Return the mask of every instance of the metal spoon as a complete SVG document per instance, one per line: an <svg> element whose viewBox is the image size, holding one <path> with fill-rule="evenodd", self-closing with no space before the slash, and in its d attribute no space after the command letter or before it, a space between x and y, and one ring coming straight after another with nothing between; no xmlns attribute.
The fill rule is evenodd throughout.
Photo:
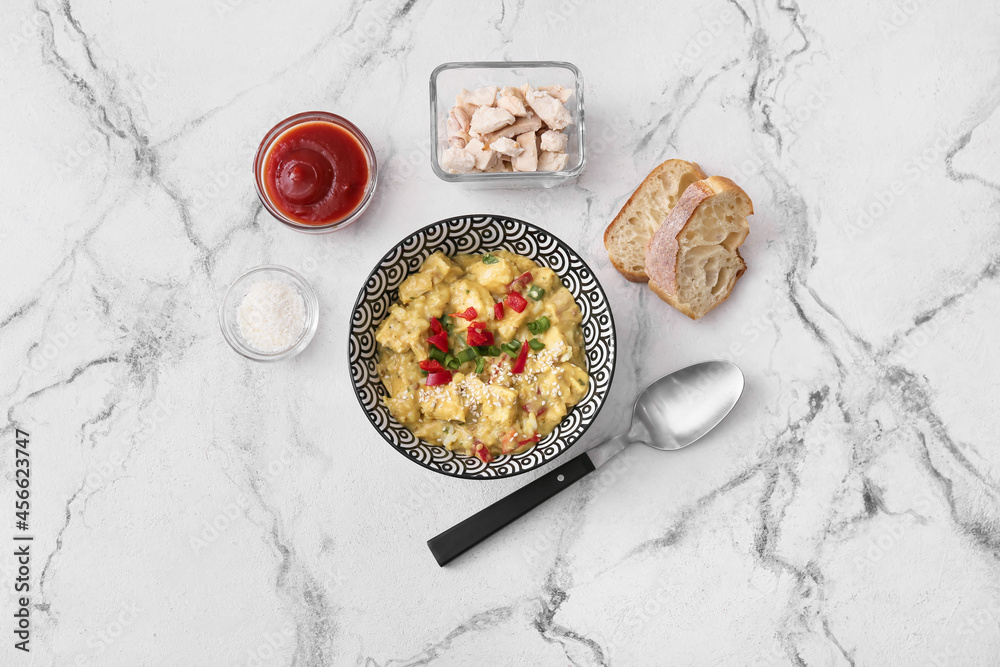
<svg viewBox="0 0 1000 667"><path fill-rule="evenodd" d="M699 363L679 370L660 378L649 385L640 393L634 405L632 422L629 431L592 448L433 538L427 543L438 564L442 566L604 464L631 443L641 443L659 450L676 450L694 443L718 425L737 403L744 388L744 375L734 363L719 360Z"/></svg>

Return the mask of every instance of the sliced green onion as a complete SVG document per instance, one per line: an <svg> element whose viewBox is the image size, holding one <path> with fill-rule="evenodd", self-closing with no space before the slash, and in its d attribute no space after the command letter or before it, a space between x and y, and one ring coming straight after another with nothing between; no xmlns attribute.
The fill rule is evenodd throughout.
<svg viewBox="0 0 1000 667"><path fill-rule="evenodd" d="M495 357L500 355L501 351L499 347L495 345L489 346L480 346L476 347L476 350L479 355L483 357Z"/></svg>
<svg viewBox="0 0 1000 667"><path fill-rule="evenodd" d="M458 361L461 363L465 363L473 360L478 356L476 350L472 347L468 347L460 352L457 356Z"/></svg>
<svg viewBox="0 0 1000 667"><path fill-rule="evenodd" d="M483 256L483 263L488 265L498 263L499 259L493 255L488 253Z"/></svg>
<svg viewBox="0 0 1000 667"><path fill-rule="evenodd" d="M504 352L513 357L518 355L522 346L520 342L515 339L511 341L500 346Z"/></svg>
<svg viewBox="0 0 1000 667"><path fill-rule="evenodd" d="M534 284L528 291L527 293L533 300L538 301L544 297L545 291L544 289Z"/></svg>
<svg viewBox="0 0 1000 667"><path fill-rule="evenodd" d="M532 338L534 339L529 340L528 343L531 349L535 351L539 351L545 347L545 345L542 341Z"/></svg>
<svg viewBox="0 0 1000 667"><path fill-rule="evenodd" d="M449 353L446 356L444 361L442 365L449 370L456 370L460 367L461 363L455 356Z"/></svg>
<svg viewBox="0 0 1000 667"><path fill-rule="evenodd" d="M535 321L528 323L527 326L528 330L533 334L538 335L548 330L550 326L550 320L544 316Z"/></svg>
<svg viewBox="0 0 1000 667"><path fill-rule="evenodd" d="M428 375L428 371L424 370L423 370L420 371L421 375L422 376L426 377Z"/></svg>
<svg viewBox="0 0 1000 667"><path fill-rule="evenodd" d="M476 360L476 368L475 372L478 374L483 372L484 366L485 361L483 357L478 357Z"/></svg>
<svg viewBox="0 0 1000 667"><path fill-rule="evenodd" d="M445 331L451 334L453 327L453 320L450 315L445 315L438 319Z"/></svg>
<svg viewBox="0 0 1000 667"><path fill-rule="evenodd" d="M447 354L436 347L432 345L429 349L429 358L433 359L439 362L444 362L446 358Z"/></svg>

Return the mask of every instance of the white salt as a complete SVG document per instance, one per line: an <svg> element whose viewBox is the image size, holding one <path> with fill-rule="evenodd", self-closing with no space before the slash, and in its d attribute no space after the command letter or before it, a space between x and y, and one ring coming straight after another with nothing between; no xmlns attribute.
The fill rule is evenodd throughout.
<svg viewBox="0 0 1000 667"><path fill-rule="evenodd" d="M280 281L261 281L252 285L238 307L237 318L242 336L251 348L262 353L274 353L286 350L298 340L305 326L306 314L303 297L295 287Z"/></svg>

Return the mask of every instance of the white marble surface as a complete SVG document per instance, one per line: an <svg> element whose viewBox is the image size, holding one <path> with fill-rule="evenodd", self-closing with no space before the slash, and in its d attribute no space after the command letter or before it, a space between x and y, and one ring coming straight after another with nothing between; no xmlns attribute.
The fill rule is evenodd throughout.
<svg viewBox="0 0 1000 667"><path fill-rule="evenodd" d="M12 650L13 556L0 556L4 608L3 665L996 665L1000 659L1000 365L996 333L1000 320L1000 12L992 2L811 3L708 0L690 3L527 2L215 2L97 3L12 0L0 15L4 187L0 312L0 392L6 412L0 470L13 480L13 427L31 432L33 457L32 653ZM712 437L681 453L633 451L447 568L436 567L424 540L528 481L473 482L436 476L399 456L374 433L353 398L345 364L350 305L372 263L406 233L444 216L494 211L531 220L564 237L593 264L613 302L622 350L611 401L584 446L624 429L636 389L668 370L710 357L733 357L749 379L742 403ZM434 179L427 162L427 75L449 60L536 58L571 60L586 77L590 161L579 182L549 191L465 191ZM726 305L694 323L613 272L601 244L601 231L648 170L670 156L690 159L741 184L756 203L744 255L750 268ZM383 167L379 193L362 223L320 239L285 230L261 210L251 185L250 158L262 134L281 117L314 107L342 113L367 131ZM310 349L288 364L254 365L228 350L215 311L224 288L243 269L270 261L304 271L320 296L321 324ZM5 483L0 510L9 554L13 493Z"/></svg>

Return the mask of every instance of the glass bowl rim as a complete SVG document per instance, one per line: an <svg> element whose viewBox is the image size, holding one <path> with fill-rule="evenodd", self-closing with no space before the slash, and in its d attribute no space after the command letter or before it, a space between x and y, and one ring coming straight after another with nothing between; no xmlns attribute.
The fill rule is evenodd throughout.
<svg viewBox="0 0 1000 667"><path fill-rule="evenodd" d="M294 357L307 347L318 329L319 309L318 299L314 290L301 274L286 266L275 264L265 264L250 268L233 280L224 294L219 307L219 323L224 337L232 349L242 356L253 361L266 362L278 361ZM267 353L254 350L234 335L230 328L231 320L226 306L238 285L242 284L253 275L267 272L279 273L291 279L302 295L306 311L306 322L301 336L288 348L279 352Z"/></svg>
<svg viewBox="0 0 1000 667"><path fill-rule="evenodd" d="M374 149L364 133L352 122L340 115L324 111L305 111L290 116L278 122L265 134L258 147L253 161L254 185L259 200L263 206L273 217L286 226L303 233L312 234L323 234L345 228L357 220L372 201L378 181L378 165ZM322 225L306 225L291 219L274 206L267 194L262 182L264 161L271 146L282 134L296 125L317 121L331 123L348 131L360 144L368 162L369 168L369 177L364 196L356 208L349 214L340 220Z"/></svg>

